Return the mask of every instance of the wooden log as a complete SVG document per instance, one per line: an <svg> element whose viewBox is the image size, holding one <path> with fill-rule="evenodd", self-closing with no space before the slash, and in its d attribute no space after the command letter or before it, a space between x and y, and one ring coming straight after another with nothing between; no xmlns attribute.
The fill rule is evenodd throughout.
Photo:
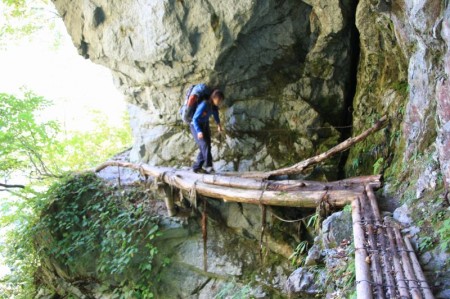
<svg viewBox="0 0 450 299"><path fill-rule="evenodd" d="M424 296L425 299L434 299L434 297L428 284L419 262L417 258L411 243L408 237L405 236L404 239L406 247L409 252L409 256L416 276L419 281L420 281L420 285L422 288L422 292Z"/></svg>
<svg viewBox="0 0 450 299"><path fill-rule="evenodd" d="M275 176L300 174L312 166L322 162L339 153L344 151L348 149L355 144L367 138L371 134L383 128L387 121L387 117L383 116L370 128L363 132L357 136L349 138L343 142L339 144L325 152L315 156L302 161L292 166L280 169L267 172L255 172L243 173L239 175L243 177L256 178L267 178Z"/></svg>
<svg viewBox="0 0 450 299"><path fill-rule="evenodd" d="M143 164L142 165L125 162L111 161L98 166L94 171L99 171L109 166L117 166L126 167L140 171L142 174L160 179L166 183L182 190L190 190L195 187L197 192L201 195L213 198L223 199L225 201L237 202L255 204L261 204L279 206L295 207L316 208L325 198L329 204L338 207L342 207L356 199L360 192L351 190L318 190L313 188L307 189L288 191L276 191L266 190L267 185L263 184L262 190L257 190L222 186L203 183L203 179L209 176L194 173L189 171L177 170L171 168L151 166Z"/></svg>
<svg viewBox="0 0 450 299"><path fill-rule="evenodd" d="M178 175L190 177L194 180L213 185L228 187L234 187L244 189L251 189L260 190L266 187L265 184L268 183L267 190L282 190L286 185L291 189L327 190L332 189L351 189L362 193L361 185L369 184L374 188L379 188L381 185L381 175L376 175L356 177L332 182L322 182L302 180L270 180L245 178L236 176L236 177L228 175L230 173L210 174L198 174L191 171L177 169L165 167L152 166L145 164L139 164L117 161L107 161L94 169L95 172L98 172L109 166L125 167L143 172L143 174L154 177L159 177L167 173L174 173Z"/></svg>
<svg viewBox="0 0 450 299"><path fill-rule="evenodd" d="M394 231L397 243L397 247L400 252L402 263L406 278L408 282L409 290L411 294L413 299L422 299L422 297L416 277L414 271L410 262L408 253L406 251L402 237L400 231L398 227L394 227Z"/></svg>
<svg viewBox="0 0 450 299"><path fill-rule="evenodd" d="M375 195L371 186L366 184L366 190L371 206L377 228L378 238L380 242L381 247L384 252L381 256L384 264L383 270L386 281L387 286L388 298L395 298L395 284L394 279L392 275L391 270L393 266L389 258L388 253L386 250L388 248L385 235L385 229L382 223L377 201Z"/></svg>
<svg viewBox="0 0 450 299"><path fill-rule="evenodd" d="M388 226L387 225L386 230L388 236L390 247L390 251L393 258L393 262L395 271L395 276L397 283L397 288L401 299L407 299L411 298L407 287L403 270L401 263L401 259L396 248L396 243L394 233L392 227ZM385 223L390 223L386 220L385 218Z"/></svg>
<svg viewBox="0 0 450 299"><path fill-rule="evenodd" d="M290 189L298 188L299 189L307 187L322 189L357 189L362 192L365 190L363 186L367 184L374 188L381 188L381 176L379 175L364 176L351 178L332 182L322 182L303 180L271 180L246 178L237 176L240 175L235 172L225 172L212 175L199 175L204 183L231 187L235 187L247 189L262 189L265 182L269 182L268 189L272 188L279 190L286 187ZM230 174L238 174L234 176Z"/></svg>
<svg viewBox="0 0 450 299"><path fill-rule="evenodd" d="M362 207L363 213L366 223L367 230L368 236L368 242L372 252L370 256L371 268L372 272L373 282L375 283L374 287L376 291L376 298L383 299L385 298L383 287L382 269L381 268L376 237L375 235L373 223L374 217L370 203L366 196L362 195L360 198L360 202Z"/></svg>
<svg viewBox="0 0 450 299"><path fill-rule="evenodd" d="M356 284L356 288L357 298L372 299L372 291L370 273L369 267L366 261L367 257L367 252L364 247L365 239L364 231L362 227L361 220L361 214L360 201L358 197L357 199L352 202L352 208L353 230L355 250L355 266Z"/></svg>

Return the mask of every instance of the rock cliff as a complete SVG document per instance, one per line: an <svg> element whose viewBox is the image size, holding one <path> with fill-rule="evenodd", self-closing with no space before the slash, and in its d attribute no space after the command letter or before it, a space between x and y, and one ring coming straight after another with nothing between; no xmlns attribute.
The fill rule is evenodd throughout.
<svg viewBox="0 0 450 299"><path fill-rule="evenodd" d="M227 133L213 137L213 153L216 170L268 170L289 164L326 149L352 134L356 135L382 115L388 115L391 124L382 132L371 136L363 143L322 166L319 172L329 179L341 175L368 174L375 172L384 174L385 184L383 192L385 208L392 211L401 204L405 205L393 215L401 220L406 212L414 219L409 224L420 222L412 232L417 247L421 249L423 263L440 298L446 298L450 288L448 266L445 262L447 248L440 247L439 242L449 230L443 223L449 212L445 205L450 178L450 8L447 0L425 0L409 1L369 0L197 1L170 0L160 1L53 0L81 56L110 68L116 84L128 101L134 138L130 159L157 165L190 165L196 149L186 126L182 124L178 111L184 96L184 91L191 83L202 82L225 89L226 104L221 113ZM248 217L255 214L238 205L220 207L221 225L230 228L239 235L233 242L246 238L255 241L259 233ZM290 231L277 240L284 239L287 247L277 247L272 243L271 250L285 256L295 249L295 234ZM300 292L318 288L311 284L314 276L299 270L296 276L309 278L302 290L297 277L289 291ZM322 242L318 239L309 254L319 256L329 252L317 250ZM195 250L188 241L186 252ZM181 253L176 258L189 259ZM277 276L287 280L285 273Z"/></svg>
<svg viewBox="0 0 450 299"><path fill-rule="evenodd" d="M54 1L80 54L111 69L118 86L128 101L135 141L131 155L132 160L160 164L189 164L195 149L188 131L181 123L178 111L188 84L203 82L223 88L226 94L226 107L221 114L226 124L227 134L221 140L218 136L214 142L214 155L217 170L259 170L281 166L308 156L333 144L340 138L340 133L331 125L345 125L351 90L353 49L351 43L353 27L354 1L245 1L225 2L216 0L203 2L169 1Z"/></svg>

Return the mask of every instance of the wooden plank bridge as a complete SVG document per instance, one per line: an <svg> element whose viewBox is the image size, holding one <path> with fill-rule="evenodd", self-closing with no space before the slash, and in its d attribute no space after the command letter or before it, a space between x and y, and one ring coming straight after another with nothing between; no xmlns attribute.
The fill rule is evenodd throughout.
<svg viewBox="0 0 450 299"><path fill-rule="evenodd" d="M402 236L399 226L392 220L387 218L381 219L380 213L373 189L381 187L380 176L357 177L334 182L316 182L300 180L273 180L278 176L298 174L361 141L369 135L381 129L388 119L384 116L372 127L355 137L350 138L325 152L289 167L267 172L246 173L198 174L191 171L117 161L109 161L97 167L94 171L97 172L109 166L125 167L137 170L143 175L152 177L162 185L166 193L166 204L169 216L175 216L174 201L174 188L196 195L218 199L228 202L237 202L255 204L263 206L306 207L310 208L325 205L337 208L352 204L353 229L355 250L356 289L358 299L382 299L386 298L417 299L429 299L434 298L408 237ZM204 266L206 270L206 230L204 235ZM206 215L203 211L202 224L206 229Z"/></svg>
<svg viewBox="0 0 450 299"><path fill-rule="evenodd" d="M324 203L337 209L351 203L352 208L353 228L355 251L356 288L358 299L383 299L387 298L416 299L429 299L434 298L419 263L408 236L402 237L399 225L389 218L381 218L376 198L373 189L381 187L380 176L369 176L352 178L335 182L317 182L298 180L288 180L280 181L237 177L222 174L196 174L190 171L115 161L110 161L98 167L97 171L109 166L125 167L135 169L148 176L158 178L161 184L172 187L166 189L166 204L169 216L175 216L173 187L208 197L224 200L226 202L237 202L264 205L271 205L293 207L316 207Z"/></svg>

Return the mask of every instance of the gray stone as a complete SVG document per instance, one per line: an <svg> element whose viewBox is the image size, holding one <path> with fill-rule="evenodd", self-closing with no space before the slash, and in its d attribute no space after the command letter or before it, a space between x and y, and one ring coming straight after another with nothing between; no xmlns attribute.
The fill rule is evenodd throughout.
<svg viewBox="0 0 450 299"><path fill-rule="evenodd" d="M320 292L322 288L320 284L322 280L316 278L314 273L308 271L307 268L303 268L301 267L294 271L288 278L285 284L285 288L284 289L288 296L303 296L300 298L309 298L308 295L312 298Z"/></svg>
<svg viewBox="0 0 450 299"><path fill-rule="evenodd" d="M431 253L429 252L425 252L424 254L420 255L420 261L421 265L426 265L431 261L432 257Z"/></svg>
<svg viewBox="0 0 450 299"><path fill-rule="evenodd" d="M411 212L409 209L409 207L407 204L403 204L403 205L395 210L393 214L394 219L401 223L406 225L410 225L412 223Z"/></svg>
<svg viewBox="0 0 450 299"><path fill-rule="evenodd" d="M441 292L439 292L436 296L437 299L446 299L450 298L450 289L446 289L448 290L445 290Z"/></svg>
<svg viewBox="0 0 450 299"><path fill-rule="evenodd" d="M324 248L327 249L335 248L340 245L343 240L352 240L353 236L352 226L351 213L350 212L340 211L329 216L322 224L322 243Z"/></svg>
<svg viewBox="0 0 450 299"><path fill-rule="evenodd" d="M312 266L317 264L321 258L321 252L320 247L316 244L315 244L309 249L308 254L305 260L305 266Z"/></svg>

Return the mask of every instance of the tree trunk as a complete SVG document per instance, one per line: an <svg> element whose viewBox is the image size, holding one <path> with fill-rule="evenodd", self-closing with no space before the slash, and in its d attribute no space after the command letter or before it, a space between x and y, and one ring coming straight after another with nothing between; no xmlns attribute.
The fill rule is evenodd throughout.
<svg viewBox="0 0 450 299"><path fill-rule="evenodd" d="M348 149L355 144L367 138L371 134L383 128L387 121L387 117L384 116L376 122L372 127L363 132L357 136L349 138L343 142L339 144L325 152L313 157L309 158L289 167L284 168L267 172L256 172L236 173L232 175L250 178L267 178L277 176L286 175L290 175L299 174L303 172L307 169L316 164L320 163L329 158L335 155Z"/></svg>

